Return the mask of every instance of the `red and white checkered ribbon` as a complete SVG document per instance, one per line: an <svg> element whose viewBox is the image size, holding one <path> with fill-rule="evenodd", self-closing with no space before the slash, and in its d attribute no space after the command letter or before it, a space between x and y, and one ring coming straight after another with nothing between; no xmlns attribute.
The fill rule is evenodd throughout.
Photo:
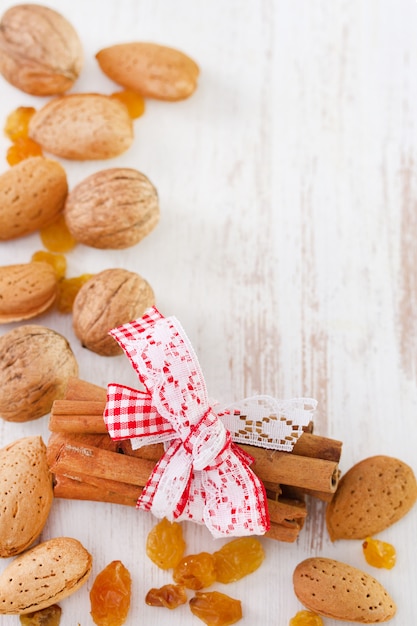
<svg viewBox="0 0 417 626"><path fill-rule="evenodd" d="M197 358L179 322L174 318L165 318L153 307L140 319L112 330L110 334L116 339L130 359L146 391L137 391L115 384L108 385L108 396L104 417L111 438L141 437L146 443L156 437L169 442L166 452L157 464L138 501L138 507L152 511L158 518L189 519L205 524L214 536L262 534L269 528L265 491L262 483L249 468L251 458L240 450L232 441L230 435L209 404L205 383Z"/></svg>
<svg viewBox="0 0 417 626"><path fill-rule="evenodd" d="M138 507L152 512L156 517L180 520L186 519L205 524L215 538L226 535L242 536L251 534L260 535L268 531L269 523L265 491L262 483L249 467L253 459L234 443L231 434L209 402L205 383L197 358L185 333L175 317L164 318L155 307L147 310L144 317L109 331L129 358L146 391L141 391L117 384L108 384L104 421L112 439L131 439L134 447L157 442L165 442L165 453L156 465L137 503ZM304 399L297 399L294 412L308 424L311 409L303 411ZM235 413L238 420L242 418L239 411L228 409L220 413L230 419ZM282 450L289 444L285 440Z"/></svg>

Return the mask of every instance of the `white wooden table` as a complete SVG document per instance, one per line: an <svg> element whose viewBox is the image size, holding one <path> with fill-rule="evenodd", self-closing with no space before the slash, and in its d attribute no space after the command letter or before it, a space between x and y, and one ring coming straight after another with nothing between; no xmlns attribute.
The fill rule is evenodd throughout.
<svg viewBox="0 0 417 626"><path fill-rule="evenodd" d="M179 48L195 59L202 69L199 87L191 99L176 104L148 101L145 115L135 122L135 145L110 165L135 167L148 176L159 190L161 223L143 242L126 251L102 251L80 246L67 255L69 277L118 266L138 272L152 284L161 313L179 317L199 357L211 397L227 402L260 392L286 398L301 395L316 397L315 433L343 440L342 472L363 458L376 454L395 455L417 470L417 4L414 0L309 0L223 1L51 0L48 4L63 13L77 29L85 47L85 68L73 91L113 92L116 86L101 74L93 55L102 47L124 41L147 40ZM292 572L297 563L308 556L321 555L343 560L373 574L387 587L399 606L391 626L413 624L417 613L415 536L417 528L416 510L379 536L397 547L398 561L394 570L376 570L366 565L359 542L330 542L324 523L324 505L310 501L307 522L294 545L263 539L267 559L255 575L226 587L217 588L243 601L243 626L286 624L301 607L292 591ZM68 534L79 539L94 556L93 576L79 592L62 602L62 626L92 625L88 593L96 574L113 559L121 559L133 577L133 599L127 624L186 626L199 623L186 606L170 612L144 605L147 589L170 582L170 575L157 569L144 554L145 537L156 521L148 514L116 505L56 500L41 539ZM100 385L115 381L136 386L135 378L125 357L103 358L82 348L72 332L71 317L50 313L33 321L66 335L79 362L81 378ZM0 244L0 263L25 262L42 246L38 234ZM21 424L0 422L0 445L33 433L49 438L47 417ZM18 105L40 106L42 99L27 96L0 80L0 123ZM222 542L213 540L205 528L190 524L184 528L189 552L216 549ZM110 166L108 162L64 163L71 187L94 171ZM1 171L6 171L7 138L0 136ZM0 617L0 625L19 624L17 617ZM0 0L1 13L13 3ZM17 324L0 327L2 335Z"/></svg>

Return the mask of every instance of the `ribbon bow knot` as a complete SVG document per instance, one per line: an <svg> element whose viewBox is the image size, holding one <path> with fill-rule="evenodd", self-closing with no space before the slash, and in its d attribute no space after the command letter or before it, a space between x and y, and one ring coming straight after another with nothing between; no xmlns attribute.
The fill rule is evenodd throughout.
<svg viewBox="0 0 417 626"><path fill-rule="evenodd" d="M173 317L164 318L154 306L146 311L142 318L109 331L124 350L144 387L144 391L112 383L107 386L107 402L103 418L112 439L131 439L133 449L148 444L164 442L165 452L156 465L137 502L137 507L151 511L156 517L181 520L186 519L206 524L213 536L263 534L270 528L264 485L249 467L254 460L235 441L289 451L310 419L315 400L301 398L283 403L267 396L249 398L231 407L212 406L209 402L205 382L197 358L189 341L177 319ZM251 423L257 432L251 432Z"/></svg>
<svg viewBox="0 0 417 626"><path fill-rule="evenodd" d="M116 384L108 384L104 421L113 439L132 438L140 445L163 441L166 445L165 453L155 466L150 478L137 502L137 507L152 511L156 516L171 519L189 519L205 524L214 536L262 534L270 527L264 488L262 482L254 475L249 466L253 459L237 447L223 423L209 404L205 382L197 359L190 343L176 318L164 318L154 306L140 319L109 331L126 353L146 390L140 391Z"/></svg>

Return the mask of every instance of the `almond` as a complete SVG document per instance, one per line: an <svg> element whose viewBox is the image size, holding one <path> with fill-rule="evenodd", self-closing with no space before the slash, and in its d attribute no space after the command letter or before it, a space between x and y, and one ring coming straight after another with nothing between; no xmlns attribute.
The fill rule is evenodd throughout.
<svg viewBox="0 0 417 626"><path fill-rule="evenodd" d="M68 195L65 206L65 218L68 228L75 240L85 245L103 249L122 249L135 245L151 232L158 222L160 213L157 190L145 175L132 168L113 168L94 173L78 184Z"/></svg>
<svg viewBox="0 0 417 626"><path fill-rule="evenodd" d="M29 126L29 137L42 146L45 151L62 158L74 160L94 160L107 159L118 156L129 148L133 140L133 125L126 106L118 100L101 94L87 93L65 95L54 99L49 102L32 116Z"/></svg>
<svg viewBox="0 0 417 626"><path fill-rule="evenodd" d="M42 157L31 157L12 167L0 176L0 240L9 240L30 234L53 222L63 209L68 190L67 177L64 168L56 161Z"/></svg>
<svg viewBox="0 0 417 626"><path fill-rule="evenodd" d="M388 456L381 455L367 458L353 466L340 480L335 494L326 511L326 521L329 534L332 541L339 539L362 539L377 534L401 519L412 507L417 499L417 482L412 469L400 460Z"/></svg>
<svg viewBox="0 0 417 626"><path fill-rule="evenodd" d="M320 557L312 557L301 562L295 569L293 576L293 583L296 596L307 609L319 615L335 619L367 624L372 624L388 621L393 617L396 611L395 603L383 586L374 578L368 574L347 564L332 559Z"/></svg>
<svg viewBox="0 0 417 626"><path fill-rule="evenodd" d="M54 303L57 293L57 287L58 283L55 271L51 265L45 262L33 262L24 264L19 264L0 267L0 324L8 323L32 318L47 310Z"/></svg>
<svg viewBox="0 0 417 626"><path fill-rule="evenodd" d="M73 324L74 332L84 347L103 356L115 356L123 353L119 345L109 334L110 330L142 316L146 309L156 303L154 293L148 282L138 274L121 268L115 268L102 271L94 276L81 287L75 299L73 307Z"/></svg>
<svg viewBox="0 0 417 626"><path fill-rule="evenodd" d="M7 615L25 614L40 610L61 601L75 592L87 581L92 569L92 557L79 541L70 537L57 537L39 544L15 558L0 575L0 614Z"/></svg>
<svg viewBox="0 0 417 626"><path fill-rule="evenodd" d="M199 74L199 67L191 58L179 50L154 43L142 42L121 43L102 49L95 55L101 69L110 79L127 89L134 91L146 97L171 101L181 100L187 98L193 94L196 88Z"/></svg>
<svg viewBox="0 0 417 626"><path fill-rule="evenodd" d="M7 421L16 422L23 422L36 419L50 412L54 400L64 398L68 379L78 375L78 364L67 340L57 332L41 326L27 324L13 329L0 337L0 416Z"/></svg>
<svg viewBox="0 0 417 626"><path fill-rule="evenodd" d="M83 64L83 52L81 43L77 33L67 19L55 10L37 4L21 4L9 8L2 17L0 24L0 72L8 82L26 93L40 96L60 94L71 88L78 77Z"/></svg>
<svg viewBox="0 0 417 626"><path fill-rule="evenodd" d="M53 493L52 480L47 461L45 444L39 435L20 439L8 445L0 450L0 483L2 491L2 504L0 516L0 557L9 557L19 554L29 547L39 536L47 520L53 500Z"/></svg>

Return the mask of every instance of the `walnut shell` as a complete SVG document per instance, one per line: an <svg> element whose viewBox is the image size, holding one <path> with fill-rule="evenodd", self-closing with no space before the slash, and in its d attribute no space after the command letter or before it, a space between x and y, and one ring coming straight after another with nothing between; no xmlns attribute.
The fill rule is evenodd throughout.
<svg viewBox="0 0 417 626"><path fill-rule="evenodd" d="M155 304L155 298L153 290L147 281L136 273L124 269L116 268L102 271L94 276L81 287L75 299L73 307L73 325L74 331L84 347L103 356L115 356L121 354L122 350L116 341L108 334L110 330L142 316L146 309Z"/></svg>
<svg viewBox="0 0 417 626"><path fill-rule="evenodd" d="M157 190L145 175L132 168L111 168L94 173L78 184L67 196L65 207L65 217L66 223L74 239L85 245L102 249L122 249L135 245L154 229L159 220L160 211Z"/></svg>
<svg viewBox="0 0 417 626"><path fill-rule="evenodd" d="M78 375L78 364L67 340L60 334L43 326L33 325L26 325L17 327L0 337L0 415L4 420L14 422L23 422L33 420L48 414L55 399L63 399L68 379Z"/></svg>
<svg viewBox="0 0 417 626"><path fill-rule="evenodd" d="M44 6L33 4L21 4L9 8L2 17L0 24L0 72L9 83L27 93L40 96L61 94L71 88L78 77L83 65L83 51L81 42L73 26L58 12Z"/></svg>

